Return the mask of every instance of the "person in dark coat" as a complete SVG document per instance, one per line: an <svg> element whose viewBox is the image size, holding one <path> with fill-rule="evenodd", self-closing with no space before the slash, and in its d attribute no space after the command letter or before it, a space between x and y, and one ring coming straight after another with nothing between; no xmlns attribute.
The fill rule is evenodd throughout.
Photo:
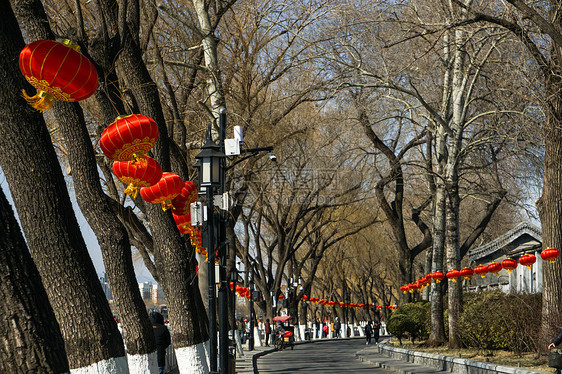
<svg viewBox="0 0 562 374"><path fill-rule="evenodd" d="M371 343L372 329L372 324L371 326L372 321L368 321L368 322L365 327L365 331L366 343L367 345Z"/></svg>
<svg viewBox="0 0 562 374"><path fill-rule="evenodd" d="M375 341L375 342L377 345L379 340L380 334L380 321L375 321L373 327L373 337Z"/></svg>
<svg viewBox="0 0 562 374"><path fill-rule="evenodd" d="M265 323L264 323L265 341L265 345L268 346L269 346L269 340L271 332L271 328L269 319L266 319Z"/></svg>
<svg viewBox="0 0 562 374"><path fill-rule="evenodd" d="M159 374L163 374L165 366L166 351L167 347L171 344L171 338L170 333L168 329L164 324L164 319L162 315L158 312L152 312L149 316L153 326L157 348L157 361L159 370Z"/></svg>
<svg viewBox="0 0 562 374"><path fill-rule="evenodd" d="M559 345L561 342L562 344L562 330L560 330L558 334L551 342L548 347L548 349L552 349Z"/></svg>

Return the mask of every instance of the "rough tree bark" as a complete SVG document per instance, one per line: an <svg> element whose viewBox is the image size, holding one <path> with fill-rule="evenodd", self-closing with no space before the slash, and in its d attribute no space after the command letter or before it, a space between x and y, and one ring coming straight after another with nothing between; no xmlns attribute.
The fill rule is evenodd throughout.
<svg viewBox="0 0 562 374"><path fill-rule="evenodd" d="M115 323L80 231L61 170L46 127L41 115L29 106L20 95L20 89L31 90L18 68L19 51L25 46L20 30L9 2L0 2L0 10L3 15L0 35L0 83L3 88L0 94L0 111L2 119L0 123L0 164L6 176L29 248L42 279L46 280L45 287L63 336L70 368L86 370L96 368L113 373L127 373L127 365L122 338Z"/></svg>
<svg viewBox="0 0 562 374"><path fill-rule="evenodd" d="M63 339L52 308L36 267L32 259L12 209L7 200L1 188L0 190L0 271L2 275L0 283L0 296L2 300L0 311L0 329L5 332L0 347L0 372L20 374L31 373L65 373L69 371Z"/></svg>
<svg viewBox="0 0 562 374"><path fill-rule="evenodd" d="M152 326L149 320L145 305L139 292L131 255L131 248L127 232L119 220L101 186L94 152L82 110L77 103L56 102L53 111L67 150L78 205L96 236L102 252L105 268L114 300L116 310L125 331L124 335L130 371L137 373L153 373L157 372L156 347ZM54 39L44 12L39 15L31 9L43 7L38 0L16 1L18 18L29 40Z"/></svg>

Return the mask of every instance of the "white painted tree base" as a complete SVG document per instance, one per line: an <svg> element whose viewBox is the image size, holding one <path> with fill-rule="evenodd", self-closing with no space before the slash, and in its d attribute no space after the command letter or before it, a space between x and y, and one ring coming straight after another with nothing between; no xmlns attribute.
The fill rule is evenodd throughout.
<svg viewBox="0 0 562 374"><path fill-rule="evenodd" d="M157 352L155 351L149 354L127 355L128 367L131 374L135 373L142 374L158 374L157 356Z"/></svg>
<svg viewBox="0 0 562 374"><path fill-rule="evenodd" d="M100 361L89 366L70 370L70 374L129 374L128 364L126 357L119 357Z"/></svg>
<svg viewBox="0 0 562 374"><path fill-rule="evenodd" d="M203 343L192 346L179 348L175 349L176 358L179 371L182 374L205 374L209 372L208 361L206 355L206 351Z"/></svg>

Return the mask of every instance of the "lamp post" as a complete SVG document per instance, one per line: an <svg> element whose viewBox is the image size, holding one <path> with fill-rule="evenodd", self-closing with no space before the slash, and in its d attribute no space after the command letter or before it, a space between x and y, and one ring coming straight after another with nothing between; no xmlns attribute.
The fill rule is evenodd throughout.
<svg viewBox="0 0 562 374"><path fill-rule="evenodd" d="M220 147L214 143L211 137L210 126L207 133L207 139L205 145L201 148L201 152L194 157L200 162L199 173L199 181L200 187L205 187L206 203L207 210L206 224L208 263L208 293L209 305L208 310L209 320L210 350L209 354L210 358L210 373L217 373L217 335L216 312L215 279L215 253L216 249L214 232L215 228L213 197L214 189L220 186L220 167L221 159L225 157L224 153L220 152Z"/></svg>
<svg viewBox="0 0 562 374"><path fill-rule="evenodd" d="M349 293L348 293L345 300L346 305L345 312L345 316L346 320L345 323L346 327L345 328L344 337L349 337L348 333L349 329L349 306L350 302L351 302Z"/></svg>
<svg viewBox="0 0 562 374"><path fill-rule="evenodd" d="M253 318L254 312L254 288L253 269L249 269L249 278L250 300L250 324L249 328L250 330L250 334L248 344L248 348L251 352L254 348L254 316Z"/></svg>

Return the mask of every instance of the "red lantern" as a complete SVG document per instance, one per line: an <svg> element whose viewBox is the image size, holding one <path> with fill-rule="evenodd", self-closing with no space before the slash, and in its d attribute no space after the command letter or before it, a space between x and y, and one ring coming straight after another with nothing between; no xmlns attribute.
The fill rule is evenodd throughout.
<svg viewBox="0 0 562 374"><path fill-rule="evenodd" d="M437 282L435 283L440 283L444 278L445 277L443 273L439 271L437 271L433 273L432 272L431 277Z"/></svg>
<svg viewBox="0 0 562 374"><path fill-rule="evenodd" d="M541 252L541 258L546 261L549 261L550 263L554 263L556 258L559 256L559 250L555 248L547 248Z"/></svg>
<svg viewBox="0 0 562 374"><path fill-rule="evenodd" d="M301 300L305 301L309 300L309 297L307 295L303 295L301 299Z"/></svg>
<svg viewBox="0 0 562 374"><path fill-rule="evenodd" d="M470 268L466 267L460 270L460 276L461 276L468 280L471 278L474 273L474 270Z"/></svg>
<svg viewBox="0 0 562 374"><path fill-rule="evenodd" d="M446 273L446 277L452 280L452 282L456 282L456 279L460 277L460 271L456 270L451 270Z"/></svg>
<svg viewBox="0 0 562 374"><path fill-rule="evenodd" d="M485 278L486 274L487 272L488 274L488 267L485 265L478 265L474 270L475 273L481 276L481 278Z"/></svg>
<svg viewBox="0 0 562 374"><path fill-rule="evenodd" d="M283 300L284 299L284 295L282 294L280 294L278 298L279 300Z"/></svg>
<svg viewBox="0 0 562 374"><path fill-rule="evenodd" d="M408 287L409 289L408 285L402 285L401 287L400 285L400 290L403 291L403 292L405 295L408 291Z"/></svg>
<svg viewBox="0 0 562 374"><path fill-rule="evenodd" d="M522 265L527 266L528 269L531 269L531 265L532 265L536 262L536 258L535 255L531 254L525 254L519 258L519 263Z"/></svg>
<svg viewBox="0 0 562 374"><path fill-rule="evenodd" d="M190 204L196 201L198 196L197 186L193 182L189 181L185 181L182 189L179 195L173 200L172 205L173 205L172 212L178 215L184 215L190 213Z"/></svg>
<svg viewBox="0 0 562 374"><path fill-rule="evenodd" d="M191 221L190 214L180 215L173 214L173 217L176 224L179 230L181 228L189 233L193 231L193 227L191 225Z"/></svg>
<svg viewBox="0 0 562 374"><path fill-rule="evenodd" d="M132 196L132 198L136 198L138 194L138 189L141 187L148 187L157 183L162 178L162 170L159 164L153 159L145 155L145 161L134 163L127 161L115 161L112 168L114 173L120 181L128 185L124 192Z"/></svg>
<svg viewBox="0 0 562 374"><path fill-rule="evenodd" d="M103 131L100 140L100 146L105 156L113 160L126 161L134 161L143 157L155 144L159 134L157 125L154 120L149 117L139 114L134 114L126 116L120 116Z"/></svg>
<svg viewBox="0 0 562 374"><path fill-rule="evenodd" d="M30 105L41 112L50 108L53 104L55 99L70 102L81 101L91 96L96 90L98 86L98 77L97 72L92 62L78 52L81 48L67 39L62 43L50 40L39 40L29 44L20 52L19 61L20 69L29 83L37 89L37 94L31 97L22 89L23 96Z"/></svg>
<svg viewBox="0 0 562 374"><path fill-rule="evenodd" d="M141 188L140 192L143 199L148 202L155 204L162 204L162 209L166 210L171 207L171 201L180 193L183 183L180 177L173 173L165 172L159 182L153 186Z"/></svg>
<svg viewBox="0 0 562 374"><path fill-rule="evenodd" d="M344 307L345 305L345 303L343 302L341 302L339 303L340 307Z"/></svg>
<svg viewBox="0 0 562 374"><path fill-rule="evenodd" d="M488 265L488 272L493 273L496 275L499 275L499 271L503 270L502 269L502 265L500 263L496 262L493 262Z"/></svg>
<svg viewBox="0 0 562 374"><path fill-rule="evenodd" d="M506 269L509 273L513 272L511 271L516 268L518 264L514 259L509 259L502 260L501 265L503 269Z"/></svg>

